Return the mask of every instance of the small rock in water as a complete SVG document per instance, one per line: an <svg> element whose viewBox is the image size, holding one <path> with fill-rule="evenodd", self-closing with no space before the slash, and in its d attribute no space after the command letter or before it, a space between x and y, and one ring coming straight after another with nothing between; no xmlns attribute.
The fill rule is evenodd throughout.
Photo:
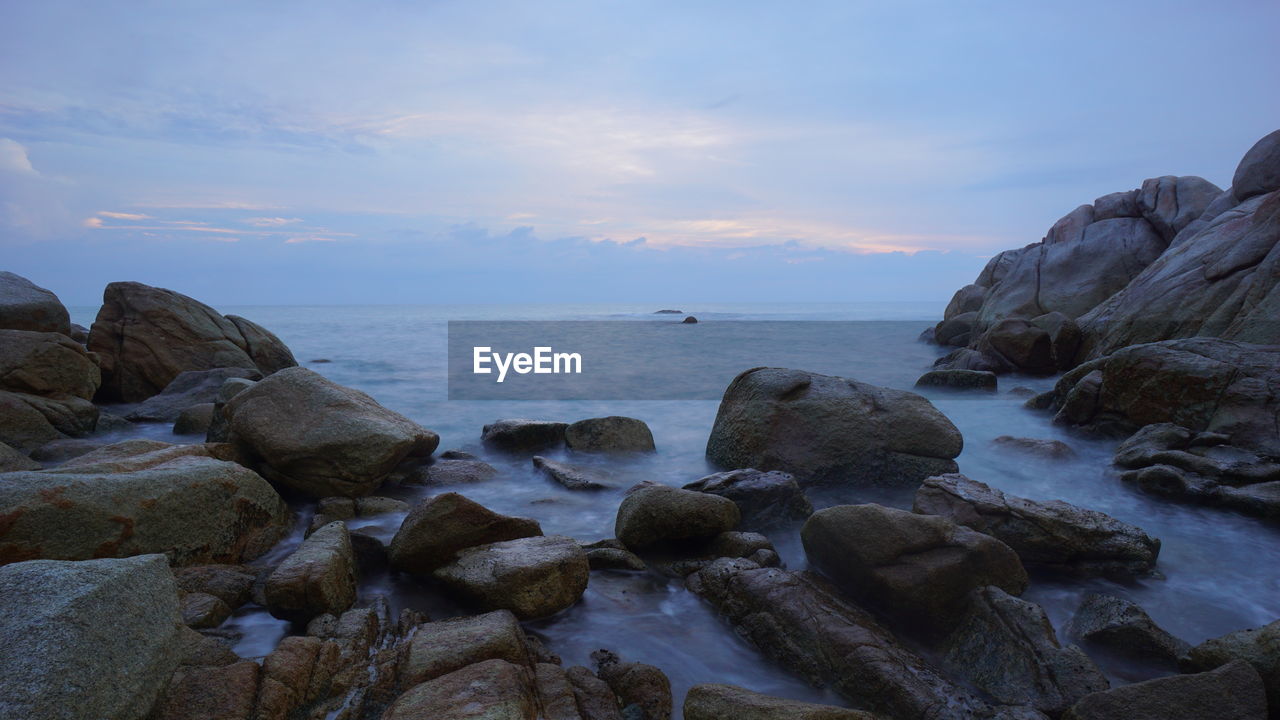
<svg viewBox="0 0 1280 720"><path fill-rule="evenodd" d="M643 486L632 490L619 507L615 524L615 535L628 549L641 550L658 546L708 540L723 532L734 529L740 520L740 513L735 502L721 496L679 489L656 484Z"/></svg>
<svg viewBox="0 0 1280 720"><path fill-rule="evenodd" d="M570 490L597 490L611 487L606 474L596 469L559 462L540 456L532 457L533 466L561 485Z"/></svg>
<svg viewBox="0 0 1280 720"><path fill-rule="evenodd" d="M962 390L980 390L994 392L997 386L997 377L995 373L987 371L956 369L930 371L921 376L915 383L915 387L929 387L946 388Z"/></svg>
<svg viewBox="0 0 1280 720"><path fill-rule="evenodd" d="M1085 598L1066 628L1065 634L1086 644L1088 648L1101 650L1104 654L1152 665L1158 671L1176 670L1178 659L1190 650L1189 644L1173 636L1158 626L1142 608L1133 602L1118 597L1097 593L1089 593ZM1152 677L1149 671L1145 677L1128 673L1120 673L1130 680L1143 680Z"/></svg>
<svg viewBox="0 0 1280 720"><path fill-rule="evenodd" d="M583 452L610 453L631 453L656 451L652 434L648 426L641 420L619 416L609 416L578 421L566 427L564 433L565 443L572 450Z"/></svg>
<svg viewBox="0 0 1280 720"><path fill-rule="evenodd" d="M591 653L591 658L597 669L597 676L606 682L624 707L624 711L633 706L639 709L638 717L644 720L669 720L672 713L672 697L670 681L660 669L652 665L636 662L625 662L616 654L604 648Z"/></svg>
<svg viewBox="0 0 1280 720"><path fill-rule="evenodd" d="M1035 397L1038 393L1033 389L1023 386L1018 386L1009 390L1008 394L1020 397L1030 398Z"/></svg>
<svg viewBox="0 0 1280 720"><path fill-rule="evenodd" d="M697 318L693 316L687 316L682 320L681 324L696 324L699 322Z"/></svg>
<svg viewBox="0 0 1280 720"><path fill-rule="evenodd" d="M515 453L535 452L562 446L565 441L565 433L568 423L523 419L503 419L482 427L482 444L492 449Z"/></svg>
<svg viewBox="0 0 1280 720"><path fill-rule="evenodd" d="M684 489L723 496L735 502L741 511L743 527L770 527L806 519L813 511L813 507L792 474L779 471L766 472L748 468L712 474L686 485Z"/></svg>
<svg viewBox="0 0 1280 720"><path fill-rule="evenodd" d="M457 493L447 493L427 499L415 507L404 520L391 543L389 553L392 567L399 571L426 577L435 569L452 561L458 553L468 548L497 542L542 535L541 526L534 520L498 514Z"/></svg>
<svg viewBox="0 0 1280 720"><path fill-rule="evenodd" d="M615 539L606 539L593 543L582 545L587 554L591 570L627 570L642 571L647 568L645 562L638 556L626 549L622 543Z"/></svg>
<svg viewBox="0 0 1280 720"><path fill-rule="evenodd" d="M332 360L327 358L317 358L309 361L310 363L315 364L327 364L332 362Z"/></svg>
<svg viewBox="0 0 1280 720"><path fill-rule="evenodd" d="M671 309L662 309L654 312L654 314L683 314L683 310Z"/></svg>
<svg viewBox="0 0 1280 720"><path fill-rule="evenodd" d="M1077 456L1074 450L1062 441L1020 437L1005 435L995 438L992 442L993 446L1043 458L1057 460L1073 459Z"/></svg>

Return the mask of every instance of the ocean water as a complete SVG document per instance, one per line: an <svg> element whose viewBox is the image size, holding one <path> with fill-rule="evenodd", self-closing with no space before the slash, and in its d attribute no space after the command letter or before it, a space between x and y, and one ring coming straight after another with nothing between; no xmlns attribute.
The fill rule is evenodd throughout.
<svg viewBox="0 0 1280 720"><path fill-rule="evenodd" d="M655 315L653 305L222 307L221 311L243 315L272 330L291 347L298 361L335 381L359 389L441 435L440 450L459 449L479 455L502 472L487 483L451 488L499 512L536 518L548 534L566 534L587 542L613 536L613 520L625 488L644 479L679 486L714 471L702 456L718 403L705 400L631 401L447 401L446 323L461 320L604 320L675 323L679 317ZM1135 492L1121 483L1109 463L1116 443L1077 435L1051 424L1048 414L1025 409L1011 388L1049 389L1054 379L1005 376L997 394L923 391L963 433L966 447L958 460L962 473L1015 495L1041 500L1060 499L1137 525L1162 541L1158 576L1129 583L1036 579L1025 597L1042 604L1060 632L1086 592L1102 590L1140 603L1161 626L1190 643L1280 619L1280 530L1252 519L1217 510L1173 504ZM818 701L834 701L824 690L812 688L760 656L681 583L647 575L596 572L581 603L558 616L527 625L569 664L589 664L589 652L604 646L661 668L671 677L678 707L687 688L701 682L728 682L771 694ZM871 321L835 341L818 336L803 368L907 390L943 351L916 338L942 314L941 303L865 303L808 305L698 305L681 307L705 323L728 321ZM625 415L643 419L652 429L658 450L653 456L623 460L572 457L610 473L620 489L587 494L569 492L534 471L528 461L488 454L479 443L482 426L500 418L519 417L571 421L605 415ZM446 598L409 580L382 575L363 579L362 599L387 594L395 605L422 608L437 617L459 612ZM228 623L244 635L236 649L248 658L266 654L289 628L250 606ZM1064 440L1079 453L1075 461L1045 460L993 448L992 439L1003 434ZM911 493L869 492L849 487L812 494L816 506L872 501L910 508ZM801 570L807 564L794 529L770 535L788 567ZM356 522L389 542L402 518L392 515ZM386 493L412 501L441 491L435 488L387 488ZM73 321L89 326L96 308L72 308ZM301 540L299 531L272 553L282 556ZM168 428L156 426L138 432L167 438ZM770 363L764 357L741 368ZM303 507L300 528L310 509Z"/></svg>

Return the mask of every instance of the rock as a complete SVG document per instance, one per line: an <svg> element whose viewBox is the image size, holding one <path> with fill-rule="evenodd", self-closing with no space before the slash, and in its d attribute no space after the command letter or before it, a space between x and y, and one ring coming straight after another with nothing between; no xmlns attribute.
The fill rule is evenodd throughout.
<svg viewBox="0 0 1280 720"><path fill-rule="evenodd" d="M973 336L973 332L977 324L978 312L970 311L947 318L935 326L933 336L936 343L940 345L947 345L961 347L967 346Z"/></svg>
<svg viewBox="0 0 1280 720"><path fill-rule="evenodd" d="M643 485L632 490L620 505L615 522L615 536L630 550L641 550L690 541L708 540L737 526L740 519L738 507L732 500L715 495L678 489L661 485Z"/></svg>
<svg viewBox="0 0 1280 720"><path fill-rule="evenodd" d="M695 324L699 322L696 317L692 316L686 316L681 322L681 324Z"/></svg>
<svg viewBox="0 0 1280 720"><path fill-rule="evenodd" d="M532 619L552 615L575 604L587 587L589 576L589 564L585 552L570 538L562 536L537 536L489 544L462 550L453 562L436 570L433 576L457 594L484 610L509 609L522 619Z"/></svg>
<svg viewBox="0 0 1280 720"><path fill-rule="evenodd" d="M653 313L655 314L683 314L683 310L673 309L661 309Z"/></svg>
<svg viewBox="0 0 1280 720"><path fill-rule="evenodd" d="M1033 389L1023 386L1018 386L1009 390L1008 394L1020 397L1031 398L1035 397L1040 394Z"/></svg>
<svg viewBox="0 0 1280 720"><path fill-rule="evenodd" d="M5 329L70 334L69 314L56 295L52 292L36 285L24 277L5 271L0 271L0 329Z"/></svg>
<svg viewBox="0 0 1280 720"><path fill-rule="evenodd" d="M684 486L688 490L722 496L731 500L737 505L741 516L741 526L749 528L766 528L785 525L792 522L806 519L813 511L813 507L794 477L788 473L777 471L766 472L748 468L712 474Z"/></svg>
<svg viewBox="0 0 1280 720"><path fill-rule="evenodd" d="M1077 320L1085 337L1078 355L1080 360L1097 359L1129 346L1199 336L1266 345L1280 344L1280 331L1274 322L1280 306L1280 273L1275 272L1280 260L1280 194L1273 192L1251 198L1206 220L1204 216L1186 227L1164 253L1120 291Z"/></svg>
<svg viewBox="0 0 1280 720"><path fill-rule="evenodd" d="M1119 687L1087 696L1062 715L1063 720L1167 720L1171 718L1226 720L1264 720L1267 716L1266 698L1257 673L1246 663L1237 661L1217 670L1198 674L1167 677Z"/></svg>
<svg viewBox="0 0 1280 720"><path fill-rule="evenodd" d="M196 592L182 594L180 601L180 612L183 622L189 627L197 629L218 627L232 614L232 609L222 600L215 596L203 593Z"/></svg>
<svg viewBox="0 0 1280 720"><path fill-rule="evenodd" d="M998 448L1051 460L1069 460L1077 457L1075 451L1068 445L1062 441L1020 437L1005 435L996 438L992 441L992 445Z"/></svg>
<svg viewBox="0 0 1280 720"><path fill-rule="evenodd" d="M749 468L790 472L801 482L880 486L910 486L929 476L954 471L962 445L961 435L951 422L921 395L798 370L758 368L739 374L727 388L708 441L706 455L712 464L726 469Z"/></svg>
<svg viewBox="0 0 1280 720"><path fill-rule="evenodd" d="M867 602L904 625L926 636L945 634L955 626L966 610L969 593L975 588L994 585L1018 596L1026 587L1029 580L1015 552L1000 541L940 517L913 514L905 511L870 504L831 507L815 513L805 524L800 537L810 562L856 599Z"/></svg>
<svg viewBox="0 0 1280 720"><path fill-rule="evenodd" d="M815 685L829 685L853 705L892 717L914 718L937 717L983 717L991 708L969 691L945 679L938 671L898 642L865 611L845 601L819 579L807 573L796 573L774 568L760 568L748 560L720 559L688 579L688 588L713 605L741 635L771 659Z"/></svg>
<svg viewBox="0 0 1280 720"><path fill-rule="evenodd" d="M233 377L224 381L218 390L214 400L214 408L209 426L206 432L206 442L229 442L231 438L231 431L224 409L227 402L236 395L252 387L257 381Z"/></svg>
<svg viewBox="0 0 1280 720"><path fill-rule="evenodd" d="M181 669L176 673L148 720L249 720L255 717L256 699L260 673L260 666L251 660L220 666L206 666Z"/></svg>
<svg viewBox="0 0 1280 720"><path fill-rule="evenodd" d="M1149 536L1139 528L1119 521L1103 513L1074 506L1061 501L1037 502L1009 495L960 474L953 474L927 479L916 494L914 512L941 517L998 539L1016 552L1026 566L1081 576L1097 575L1127 577L1149 575L1154 569L1161 542Z"/></svg>
<svg viewBox="0 0 1280 720"><path fill-rule="evenodd" d="M1178 659L1190 649L1189 645L1160 628L1140 606L1123 598L1097 593L1087 594L1066 628L1065 634L1079 641L1086 647L1105 655L1145 664L1161 670L1173 670L1177 668Z"/></svg>
<svg viewBox="0 0 1280 720"><path fill-rule="evenodd" d="M535 665L535 683L545 720L582 720L574 688L565 670L558 665L545 662L540 662Z"/></svg>
<svg viewBox="0 0 1280 720"><path fill-rule="evenodd" d="M182 657L181 624L173 579L164 556L148 555L139 557L68 562L40 560L10 564L0 569L0 632L6 640L0 647L0 707L8 718L143 720Z"/></svg>
<svg viewBox="0 0 1280 720"><path fill-rule="evenodd" d="M1008 705L1027 705L1055 717L1086 695L1108 689L1109 683L1085 653L1075 646L1061 646L1045 613L1040 606L1011 596L995 586L972 590L968 611L955 630L943 644L944 665L960 676L965 677L997 701Z"/></svg>
<svg viewBox="0 0 1280 720"><path fill-rule="evenodd" d="M1234 174L1231 189L1236 199L1243 201L1255 196L1280 190L1280 129L1263 137L1247 152L1240 162Z"/></svg>
<svg viewBox="0 0 1280 720"><path fill-rule="evenodd" d="M865 712L833 706L808 703L768 696L735 686L729 685L704 683L691 687L685 698L683 710L685 720L776 720L782 718L789 720L875 720L875 716Z"/></svg>
<svg viewBox="0 0 1280 720"><path fill-rule="evenodd" d="M935 331L935 327L928 327L917 336L917 341L929 344L932 344L936 343Z"/></svg>
<svg viewBox="0 0 1280 720"><path fill-rule="evenodd" d="M247 384L237 384L230 387L243 389L264 376L255 368L232 367L180 372L159 394L151 397L126 414L126 419L135 422L174 422L186 409L199 404L224 402L230 398L220 399L222 388L234 379L243 380Z"/></svg>
<svg viewBox="0 0 1280 720"><path fill-rule="evenodd" d="M83 345L87 344L89 329L76 323L71 323L68 334L73 340Z"/></svg>
<svg viewBox="0 0 1280 720"><path fill-rule="evenodd" d="M173 425L173 434L178 435L206 435L212 422L215 405L210 402L189 407L181 412Z"/></svg>
<svg viewBox="0 0 1280 720"><path fill-rule="evenodd" d="M1007 365L1001 360L986 355L970 348L960 348L936 360L933 367L939 370L959 369L986 372L1007 372Z"/></svg>
<svg viewBox="0 0 1280 720"><path fill-rule="evenodd" d="M31 458L47 466L57 465L104 447L109 443L94 438L64 438L51 441L32 451ZM39 464L33 469L39 469Z"/></svg>
<svg viewBox="0 0 1280 720"><path fill-rule="evenodd" d="M27 470L37 470L41 468L40 463L18 451L3 442L0 442L0 473Z"/></svg>
<svg viewBox="0 0 1280 720"><path fill-rule="evenodd" d="M492 449L515 453L530 453L559 447L564 445L567 423L521 419L506 419L484 426L482 433L482 443Z"/></svg>
<svg viewBox="0 0 1280 720"><path fill-rule="evenodd" d="M30 395L0 391L0 441L20 451L32 451L52 441L65 437L50 421L41 410L45 407L42 403L43 398Z"/></svg>
<svg viewBox="0 0 1280 720"><path fill-rule="evenodd" d="M516 665L530 667L532 663L524 632L513 614L505 609L480 615L455 618L419 626L409 641L406 654L399 669L399 682L406 687L411 687L486 660L500 659Z"/></svg>
<svg viewBox="0 0 1280 720"><path fill-rule="evenodd" d="M538 522L530 519L506 516L493 512L457 493L446 493L431 498L414 507L405 519L391 542L389 552L390 566L399 571L421 576L426 576L436 569L453 561L459 552L468 548L498 542L543 535Z"/></svg>
<svg viewBox="0 0 1280 720"><path fill-rule="evenodd" d="M292 358L285 347L267 348L262 343L270 341L259 334L248 340L237 323L196 300L169 290L150 287L137 282L118 282L107 285L104 294L104 303L90 331L89 350L98 354L104 374L98 398L104 401L139 402L158 393L184 371L236 367L257 369L265 374L277 369L278 359L286 355ZM254 358L274 358L260 367Z"/></svg>
<svg viewBox="0 0 1280 720"><path fill-rule="evenodd" d="M1054 388L1054 397L1059 409L1054 421L1115 434L1128 434L1147 424L1173 423L1197 432L1208 431L1230 436L1233 444L1280 456L1280 434L1275 433L1275 416L1280 410L1280 347L1252 345L1210 338L1190 338L1127 347L1079 367L1063 376Z"/></svg>
<svg viewBox="0 0 1280 720"><path fill-rule="evenodd" d="M1034 326L1040 328L1049 334L1051 349L1051 355L1057 369L1063 372L1070 369L1076 365L1076 358L1082 339L1082 334L1079 326L1074 320L1059 312L1051 312L1034 318L1029 322Z"/></svg>
<svg viewBox="0 0 1280 720"><path fill-rule="evenodd" d="M255 574L245 566L227 565L201 565L173 569L179 591L188 593L213 595L234 610L251 600L251 592L255 579Z"/></svg>
<svg viewBox="0 0 1280 720"><path fill-rule="evenodd" d="M280 370L298 365L291 351L278 337L261 326L245 318L234 315L227 315L226 319L232 322L240 332L246 344L246 351L257 368L265 375L269 375Z"/></svg>
<svg viewBox="0 0 1280 720"><path fill-rule="evenodd" d="M1093 204L1095 220L1101 220L1126 217L1136 218L1143 216L1138 204L1138 190L1130 190L1109 194L1095 199Z"/></svg>
<svg viewBox="0 0 1280 720"><path fill-rule="evenodd" d="M351 607L357 595L357 577L356 564L350 536L345 525L341 521L331 523L313 533L268 576L265 586L266 606L273 616L303 623L323 613L340 613Z"/></svg>
<svg viewBox="0 0 1280 720"><path fill-rule="evenodd" d="M995 372L956 369L930 371L921 376L915 383L915 387L936 387L940 388L984 390L992 392L996 392L997 378Z"/></svg>
<svg viewBox="0 0 1280 720"><path fill-rule="evenodd" d="M101 381L101 376L97 365L84 347L64 334L7 329L0 329L0 390L58 399L69 396L86 400L92 399Z"/></svg>
<svg viewBox="0 0 1280 720"><path fill-rule="evenodd" d="M1141 213L1167 242L1171 242L1185 227L1198 218L1222 191L1215 184L1196 176L1165 176L1145 180L1135 197Z"/></svg>
<svg viewBox="0 0 1280 720"><path fill-rule="evenodd" d="M340 386L305 368L290 368L278 372L235 395L223 407L234 443L263 460L265 476L301 493L315 497L370 495L397 464L407 456L429 456L439 443L439 436L381 405L363 392Z"/></svg>
<svg viewBox="0 0 1280 720"><path fill-rule="evenodd" d="M592 652L591 657L597 669L597 676L604 680L622 704L626 714L632 706L640 711L634 715L640 720L670 720L672 712L672 695L670 681L660 669L652 665L636 662L625 662L613 652L603 649Z"/></svg>
<svg viewBox="0 0 1280 720"><path fill-rule="evenodd" d="M612 487L607 475L602 471L592 468L559 462L540 456L534 456L531 463L544 474L569 490L597 490Z"/></svg>
<svg viewBox="0 0 1280 720"><path fill-rule="evenodd" d="M1280 620L1260 628L1241 630L1208 640L1190 649L1180 661L1182 672L1199 672L1216 669L1238 661L1245 661L1259 673L1265 687L1273 719L1280 710Z"/></svg>
<svg viewBox="0 0 1280 720"><path fill-rule="evenodd" d="M987 288L980 285L970 284L959 289L953 296L946 308L944 314L944 319L950 319L963 314L971 312L975 313L981 308L987 294Z"/></svg>
<svg viewBox="0 0 1280 720"><path fill-rule="evenodd" d="M1020 318L1005 318L992 325L977 341L975 348L985 356L993 359L1006 372L1019 371L1031 374L1051 374L1057 370L1053 352L1052 338L1047 331Z"/></svg>
<svg viewBox="0 0 1280 720"><path fill-rule="evenodd" d="M215 562L237 562L258 556L274 545L288 530L288 509L273 489L257 474L237 464L216 459L209 445L170 446L152 441L134 441L105 447L67 462L55 469L7 474L0 486L0 516L8 519L0 530L0 563L37 558L73 560L164 552L175 566Z"/></svg>
<svg viewBox="0 0 1280 720"><path fill-rule="evenodd" d="M646 563L638 556L627 550L623 544L615 539L607 539L593 543L582 545L582 549L586 552L591 570L619 570L642 571L647 569Z"/></svg>
<svg viewBox="0 0 1280 720"><path fill-rule="evenodd" d="M619 701L607 684L585 667L575 666L565 670L565 677L571 686L582 720L629 720L624 717L619 706Z"/></svg>
<svg viewBox="0 0 1280 720"><path fill-rule="evenodd" d="M529 668L518 666L502 660L496 659L474 664L414 687L399 698L386 710L382 720L459 720L483 718L497 720L537 720L539 716L537 696L533 688L533 673Z"/></svg>
<svg viewBox="0 0 1280 720"><path fill-rule="evenodd" d="M471 457L466 458L448 457L449 452L433 459L429 464L417 468L401 481L410 484L421 484L433 486L462 485L486 481L498 476L498 470L490 464Z"/></svg>
<svg viewBox="0 0 1280 720"><path fill-rule="evenodd" d="M565 442L570 449L582 452L615 453L650 452L655 450L652 433L644 422L636 419L616 416L579 420L565 428Z"/></svg>

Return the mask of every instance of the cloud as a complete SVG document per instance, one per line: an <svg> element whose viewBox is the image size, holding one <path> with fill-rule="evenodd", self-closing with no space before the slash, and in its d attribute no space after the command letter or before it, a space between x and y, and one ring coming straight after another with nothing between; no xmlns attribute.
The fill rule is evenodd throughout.
<svg viewBox="0 0 1280 720"><path fill-rule="evenodd" d="M151 216L144 214L107 211L99 211L97 214L99 217L124 220L139 220L150 219Z"/></svg>
<svg viewBox="0 0 1280 720"><path fill-rule="evenodd" d="M308 236L294 236L284 240L285 244L294 244L313 243L320 242L325 243L336 242L336 238L324 236L310 235Z"/></svg>
<svg viewBox="0 0 1280 720"><path fill-rule="evenodd" d="M95 216L84 219L82 223L85 228L100 228L104 227L103 219Z"/></svg>
<svg viewBox="0 0 1280 720"><path fill-rule="evenodd" d="M0 138L0 170L17 173L32 174L37 174L29 160L26 148L18 142L8 138Z"/></svg>
<svg viewBox="0 0 1280 720"><path fill-rule="evenodd" d="M257 227L278 227L302 222L302 218L266 217L245 218L244 223Z"/></svg>

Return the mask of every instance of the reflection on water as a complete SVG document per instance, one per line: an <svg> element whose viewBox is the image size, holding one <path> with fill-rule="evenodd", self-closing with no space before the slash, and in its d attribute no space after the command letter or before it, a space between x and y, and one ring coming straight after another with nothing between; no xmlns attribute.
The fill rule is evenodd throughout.
<svg viewBox="0 0 1280 720"><path fill-rule="evenodd" d="M612 536L615 512L626 487L643 479L681 486L711 471L702 456L717 404L705 401L623 402L445 402L445 321L452 319L655 319L648 307L525 307L476 308L374 307L234 309L276 332L294 351L300 362L340 383L358 388L442 435L441 449L462 449L478 455L501 470L493 481L451 488L496 511L536 518L548 534L564 534L588 541ZM1141 604L1161 626L1192 644L1235 629L1259 626L1280 618L1280 532L1257 521L1217 510L1171 504L1130 491L1109 466L1114 442L1076 436L1052 425L1047 415L1022 408L1023 398L1006 392L1019 384L1042 392L1053 379L1005 377L997 394L959 394L934 389L924 393L961 429L965 439L960 471L1009 493L1035 499L1057 499L1101 511L1139 526L1163 541L1158 577L1123 585L1100 580L1083 583L1037 579L1026 596L1044 605L1056 627L1062 628L1086 591L1103 591L1127 597ZM707 681L731 682L765 693L819 701L832 699L766 662L681 584L644 574L596 573L581 604L556 617L528 625L569 663L588 664L590 651L603 646L663 668L671 677L679 702L689 685ZM568 421L603 415L629 415L649 423L659 451L651 456L623 461L573 457L612 474L619 489L588 493L571 493L534 470L527 459L491 455L478 444L482 425L503 417L525 417ZM875 332L814 359L806 369L908 390L941 351L915 339L941 308L884 304L859 306L686 307L705 324L721 319L902 319L898 323L869 325ZM389 593L394 608L411 606L441 617L460 612L432 587L382 573L364 580L361 598ZM288 626L248 608L227 623L245 636L236 650L248 658L262 655L275 644ZM1064 440L1079 453L1074 461L1052 461L994 449L990 440L1003 434ZM872 500L909 508L912 494L834 488L814 493L815 506ZM789 568L805 567L796 531L775 532L772 538ZM401 519L399 515L354 520L352 527L389 541ZM386 493L413 502L442 488L388 487ZM272 554L281 555L300 539L300 531ZM80 311L72 321L92 320ZM309 364L320 357L333 362Z"/></svg>

